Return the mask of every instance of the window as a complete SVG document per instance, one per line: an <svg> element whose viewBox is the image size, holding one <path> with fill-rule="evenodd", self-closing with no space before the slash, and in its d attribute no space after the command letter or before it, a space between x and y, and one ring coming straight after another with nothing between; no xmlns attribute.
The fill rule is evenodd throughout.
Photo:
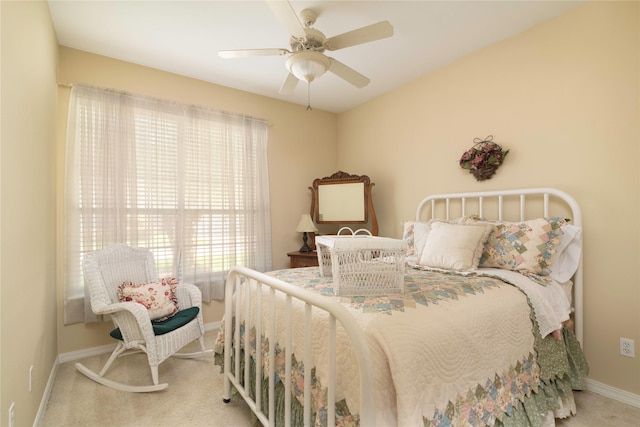
<svg viewBox="0 0 640 427"><path fill-rule="evenodd" d="M235 265L243 265L262 271L271 269L271 246L267 162L266 155L267 125L262 120L123 93L75 85L71 93L67 144L66 183L66 298L65 323L82 322L91 310L77 309L84 298L84 290L81 263L83 254L116 242L149 248L153 251L160 277L172 276L197 285L201 290L205 301L224 298L223 284L226 272Z"/></svg>

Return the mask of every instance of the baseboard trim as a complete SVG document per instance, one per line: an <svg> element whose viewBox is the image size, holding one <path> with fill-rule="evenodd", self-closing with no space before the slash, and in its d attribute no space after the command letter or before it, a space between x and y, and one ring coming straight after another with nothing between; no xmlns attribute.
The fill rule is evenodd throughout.
<svg viewBox="0 0 640 427"><path fill-rule="evenodd" d="M586 380L587 390L612 399L635 407L640 409L640 395L636 394L612 387L603 383L593 380L587 378Z"/></svg>
<svg viewBox="0 0 640 427"><path fill-rule="evenodd" d="M113 352L117 344L106 344L108 345L99 346L80 350L64 353L58 354L58 363L63 363L71 361L74 361L85 358L100 355L107 353Z"/></svg>
<svg viewBox="0 0 640 427"><path fill-rule="evenodd" d="M117 344L106 344L108 345L99 346L75 351L64 353L58 354L58 363L63 363L71 361L75 361L81 359L95 356L107 353L111 353L115 348ZM221 325L221 320L216 322L207 323L203 326L206 332L219 329Z"/></svg>
<svg viewBox="0 0 640 427"><path fill-rule="evenodd" d="M54 382L57 375L59 364L58 357L54 361L54 362L47 381L39 407L34 420L33 427L37 427L41 425L42 419L44 415L48 401L50 397Z"/></svg>
<svg viewBox="0 0 640 427"><path fill-rule="evenodd" d="M210 331L219 329L222 323L221 321L217 321L217 322L206 323L204 326L205 331Z"/></svg>

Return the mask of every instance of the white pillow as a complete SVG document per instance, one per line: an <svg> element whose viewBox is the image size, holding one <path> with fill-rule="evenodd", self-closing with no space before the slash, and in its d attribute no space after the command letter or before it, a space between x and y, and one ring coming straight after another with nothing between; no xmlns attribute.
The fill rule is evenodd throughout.
<svg viewBox="0 0 640 427"><path fill-rule="evenodd" d="M419 261L422 255L423 250L426 243L430 228L431 224L431 220L430 222L414 222L414 242L416 254L416 259Z"/></svg>
<svg viewBox="0 0 640 427"><path fill-rule="evenodd" d="M569 281L575 273L579 265L582 247L582 228L571 224L567 224L562 227L563 234L560 237L560 242L556 248L556 254L552 257L553 261L549 268L549 277L559 283L563 283Z"/></svg>
<svg viewBox="0 0 640 427"><path fill-rule="evenodd" d="M419 264L424 266L458 271L476 269L486 240L492 228L489 224L476 225L456 224L441 222L433 222L430 227L426 242L419 260Z"/></svg>
<svg viewBox="0 0 640 427"><path fill-rule="evenodd" d="M435 222L454 223L461 223L462 218L458 218L453 220L437 219L432 219L426 222L413 222L413 228L412 232L413 236L413 242L415 253L415 258L416 262L419 262L432 224Z"/></svg>
<svg viewBox="0 0 640 427"><path fill-rule="evenodd" d="M430 225L433 220L427 222L415 221L407 221L403 222L403 239L407 244L407 261L411 263L418 263L428 235Z"/></svg>

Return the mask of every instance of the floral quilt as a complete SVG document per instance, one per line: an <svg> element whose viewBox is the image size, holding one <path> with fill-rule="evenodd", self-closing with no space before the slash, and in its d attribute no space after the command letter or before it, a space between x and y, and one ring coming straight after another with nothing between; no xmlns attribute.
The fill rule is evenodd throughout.
<svg viewBox="0 0 640 427"><path fill-rule="evenodd" d="M493 425L501 422L518 408L532 392L538 392L542 383L534 333L536 323L526 295L514 286L494 277L468 276L410 269L406 272L404 293L377 297L334 297L331 278L321 277L316 267L275 271L270 274L277 278L338 300L349 310L361 327L368 343L374 366L375 377L376 421L378 425L405 426ZM337 421L339 425L359 425L358 365L345 334L339 327L337 341ZM326 388L328 352L326 342L326 314L313 310L312 400L315 425L326 425ZM304 367L300 361L304 344L303 307L294 305L291 323L293 330L293 395L302 403ZM273 337L263 330L263 355L267 354L267 342L276 339L277 355L275 361L276 382L281 383L284 377L284 331ZM250 333L250 343L256 343L256 319L250 317L248 329L246 322L242 323L241 334ZM283 306L276 308L276 324L281 325L288 321ZM267 305L269 295L265 292L262 299L264 318L261 323L269 324ZM216 343L217 352L221 353L225 342L222 329ZM262 356L264 372L268 372L268 358ZM254 346L249 350L253 361L257 360Z"/></svg>

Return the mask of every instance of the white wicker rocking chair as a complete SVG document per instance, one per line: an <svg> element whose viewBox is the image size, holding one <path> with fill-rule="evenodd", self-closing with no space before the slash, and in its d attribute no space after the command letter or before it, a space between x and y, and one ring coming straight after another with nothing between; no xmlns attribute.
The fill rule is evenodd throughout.
<svg viewBox="0 0 640 427"><path fill-rule="evenodd" d="M115 244L98 251L86 254L83 259L83 270L85 278L85 285L89 287L92 311L98 315L110 315L117 329L110 334L120 341L100 372L96 373L80 363L75 364L76 369L91 379L103 385L119 390L131 392L151 392L166 389L168 384L158 382L158 365L169 357L189 358L212 354L212 350L205 350L204 339L204 327L201 310L202 295L199 289L191 284L178 284L176 294L180 311L160 327L152 324L147 309L141 304L134 302L118 302L117 287L127 280L136 283L148 283L159 281L153 255L150 250L142 248L133 248L123 244ZM146 352L152 376L153 385L143 386L126 385L103 377L110 366L118 357L139 352ZM193 353L176 353L180 348L197 339L200 343L201 351Z"/></svg>

